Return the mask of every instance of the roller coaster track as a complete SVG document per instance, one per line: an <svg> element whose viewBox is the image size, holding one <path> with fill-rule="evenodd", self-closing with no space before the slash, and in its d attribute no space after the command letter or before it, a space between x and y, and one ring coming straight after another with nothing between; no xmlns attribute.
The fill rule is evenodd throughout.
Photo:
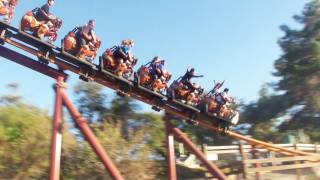
<svg viewBox="0 0 320 180"><path fill-rule="evenodd" d="M79 75L81 77L85 77L95 82L150 105L159 109L163 110L168 114L184 119L191 119L198 122L198 126L210 129L218 133L222 133L225 131L217 125L221 119L214 118L194 109L179 105L164 96L159 95L147 90L144 88L140 88L132 82L105 71L101 71L99 66L88 63L78 62L74 59L64 54L61 48L55 46L42 41L29 35L10 25L0 21L0 56L50 77L55 78L59 76L67 78L69 76L63 71L69 71ZM236 139L245 141L249 144L272 151L291 156L300 155L313 155L315 154L294 150L288 149L276 146L275 145L247 137L228 129L224 134ZM19 53L4 45L6 44L13 46L38 58L38 60L35 60L29 57ZM53 63L58 67L52 67Z"/></svg>

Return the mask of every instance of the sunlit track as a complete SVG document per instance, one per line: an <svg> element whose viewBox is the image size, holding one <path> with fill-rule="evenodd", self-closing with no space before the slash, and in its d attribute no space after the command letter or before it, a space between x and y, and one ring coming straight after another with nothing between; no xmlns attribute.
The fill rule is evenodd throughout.
<svg viewBox="0 0 320 180"><path fill-rule="evenodd" d="M53 78L59 76L68 77L63 71L69 71L91 80L116 91L123 95L126 95L150 105L171 115L178 116L184 119L192 120L197 122L199 126L210 129L218 133L224 133L229 136L236 139L245 141L250 144L286 155L313 155L315 154L294 150L288 149L276 146L275 145L247 137L235 132L228 130L226 131L218 126L221 120L186 107L180 106L169 99L161 97L136 85L135 83L116 76L109 72L99 70L100 67L96 65L82 65L72 60L62 53L61 49L55 46L51 46L38 40L31 38L24 33L22 33L16 28L2 22L0 22L0 39L1 43L0 50L0 56L10 60ZM35 60L12 50L8 47L4 46L6 43L16 47L37 57L40 60ZM56 67L48 66L55 63Z"/></svg>

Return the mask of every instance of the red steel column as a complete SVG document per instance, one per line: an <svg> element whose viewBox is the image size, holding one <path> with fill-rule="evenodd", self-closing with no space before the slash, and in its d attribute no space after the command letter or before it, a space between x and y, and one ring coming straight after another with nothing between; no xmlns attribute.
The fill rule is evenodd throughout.
<svg viewBox="0 0 320 180"><path fill-rule="evenodd" d="M167 150L167 154L168 172L168 179L171 180L175 180L177 179L176 168L175 156L174 145L174 137L170 130L172 128L170 123L169 120L170 120L168 115L165 115L164 118L166 130L166 136Z"/></svg>
<svg viewBox="0 0 320 180"><path fill-rule="evenodd" d="M70 113L72 117L85 137L104 165L106 169L114 180L122 180L124 179L121 175L119 171L115 166L105 151L103 147L93 133L87 123L86 119L83 117L81 115L71 101L63 91L62 93L62 97L64 105L66 106Z"/></svg>
<svg viewBox="0 0 320 180"><path fill-rule="evenodd" d="M52 141L51 152L50 173L50 180L59 180L60 174L60 165L61 155L62 135L62 99L61 92L63 87L64 79L61 75L57 77L57 82L55 86L56 96L55 103L54 118L52 130Z"/></svg>
<svg viewBox="0 0 320 180"><path fill-rule="evenodd" d="M171 131L175 136L177 139L178 140L185 144L188 149L192 152L193 152L212 174L213 175L220 180L227 180L227 178L221 170L216 166L212 163L206 159L205 155L199 150L197 148L188 138L182 131L177 128L173 127L172 126ZM169 121L168 123L170 123Z"/></svg>

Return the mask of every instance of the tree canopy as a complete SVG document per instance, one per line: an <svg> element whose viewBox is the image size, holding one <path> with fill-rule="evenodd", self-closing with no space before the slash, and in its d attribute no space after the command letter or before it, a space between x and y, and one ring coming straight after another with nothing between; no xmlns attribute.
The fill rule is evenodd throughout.
<svg viewBox="0 0 320 180"><path fill-rule="evenodd" d="M280 38L278 42L283 52L280 58L275 61L274 65L275 69L274 76L278 77L279 81L270 84L262 88L259 99L254 103L249 104L244 107L243 119L252 125L249 133L256 135L260 135L261 138L267 138L267 134L274 133L278 134L286 130L305 129L307 134L314 140L320 141L320 83L320 2L316 0L306 5L301 15L295 15L293 19L303 27L299 29L293 29L286 25L283 25L279 28L284 32L284 36ZM267 93L270 88L274 91ZM265 135L262 135L264 131Z"/></svg>

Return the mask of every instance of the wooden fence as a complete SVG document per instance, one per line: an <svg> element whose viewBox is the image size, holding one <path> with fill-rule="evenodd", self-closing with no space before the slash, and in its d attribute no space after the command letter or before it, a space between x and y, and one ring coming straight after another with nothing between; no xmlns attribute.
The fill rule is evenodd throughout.
<svg viewBox="0 0 320 180"><path fill-rule="evenodd" d="M203 145L203 151L207 156L209 160L222 160L226 157L232 157L237 160L229 166L232 168L236 161L238 162L240 161L242 165L242 172L245 179L249 173L255 173L256 179L260 179L260 172L267 172L285 170L290 170L295 169L297 174L297 178L299 179L301 175L300 169L307 168L320 167L320 155L316 154L316 153L320 153L320 145L314 144L274 144L277 146L286 148L296 150L313 153L315 154L310 156L284 156L262 148L257 148L251 145L240 145L222 146L209 146Z"/></svg>
<svg viewBox="0 0 320 180"><path fill-rule="evenodd" d="M203 145L203 149L205 153L214 153L219 155L220 154L239 154L240 152L240 147L239 145L221 146L211 146ZM306 151L304 152L320 153L320 145L314 144L274 144L274 145L285 148L295 150ZM251 145L242 145L243 151L247 153L251 152L253 150L253 146ZM255 150L257 150L260 152L268 152L268 150L261 148L255 148Z"/></svg>

